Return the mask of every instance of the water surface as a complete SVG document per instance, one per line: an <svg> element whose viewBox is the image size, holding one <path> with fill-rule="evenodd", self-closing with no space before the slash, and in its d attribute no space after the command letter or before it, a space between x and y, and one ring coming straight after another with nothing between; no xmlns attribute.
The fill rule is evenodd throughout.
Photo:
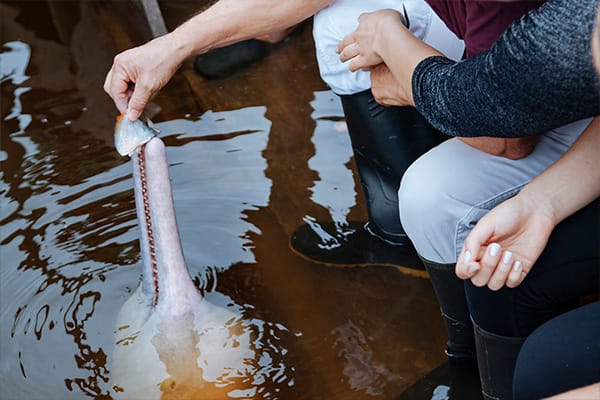
<svg viewBox="0 0 600 400"><path fill-rule="evenodd" d="M167 148L174 198L184 249L191 275L203 290L229 296L242 309L248 328L259 333L252 343L263 357L255 370L256 384L253 399L394 399L417 380L443 362L443 331L429 282L388 267L330 268L301 259L289 249L289 236L306 219L335 221L342 229L347 221L365 219L339 99L320 83L309 82L301 93L285 94L287 82L281 51L294 52L293 42L241 77L251 92L253 83L269 82L272 91L234 109L224 102L210 110L188 105L195 99L181 99L178 87L167 87L153 102L161 111L154 117ZM3 399L57 399L110 398L114 391L110 370L115 314L138 284L141 273L130 160L118 155L111 144L115 110L100 88L115 49L101 27L92 3L80 3L69 25L46 2L4 2L0 4L2 28L1 72L2 108L0 162L0 384ZM239 81L224 81L205 96L216 98L239 89Z"/></svg>

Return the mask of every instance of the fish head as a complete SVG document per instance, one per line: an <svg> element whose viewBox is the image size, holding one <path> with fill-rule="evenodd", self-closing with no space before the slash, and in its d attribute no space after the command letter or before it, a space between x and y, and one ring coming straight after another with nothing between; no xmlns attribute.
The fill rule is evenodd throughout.
<svg viewBox="0 0 600 400"><path fill-rule="evenodd" d="M144 116L135 121L131 121L122 115L117 116L117 121L115 127L115 147L118 153L123 156L127 155L131 156L135 150L159 134L159 132L148 118Z"/></svg>

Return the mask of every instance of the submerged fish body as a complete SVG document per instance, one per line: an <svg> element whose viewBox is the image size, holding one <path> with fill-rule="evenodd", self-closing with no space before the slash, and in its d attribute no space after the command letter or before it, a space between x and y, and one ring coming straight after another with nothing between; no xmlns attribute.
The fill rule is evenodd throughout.
<svg viewBox="0 0 600 400"><path fill-rule="evenodd" d="M119 115L115 127L115 147L119 154L123 156L127 155L132 156L135 150L152 139L154 137L158 135L159 131L153 127L153 125L149 119L142 117L135 121L131 121L127 118Z"/></svg>
<svg viewBox="0 0 600 400"><path fill-rule="evenodd" d="M251 336L254 332L245 326L241 308L229 297L217 292L207 293L205 298L183 314L173 316L162 303L154 309L145 300L139 288L127 302L119 314L117 320L116 341L110 368L112 378L111 382L115 389L112 398L121 400L156 399L183 399L216 400L230 398L230 393L252 393L252 366L256 358Z"/></svg>

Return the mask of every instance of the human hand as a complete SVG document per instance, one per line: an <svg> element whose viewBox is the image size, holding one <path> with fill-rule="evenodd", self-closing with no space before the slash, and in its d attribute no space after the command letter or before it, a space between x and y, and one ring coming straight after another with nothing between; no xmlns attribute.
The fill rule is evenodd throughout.
<svg viewBox="0 0 600 400"><path fill-rule="evenodd" d="M382 63L383 61L377 50L377 46L382 44L380 34L387 24L395 24L404 27L403 20L403 16L396 10L387 9L377 11L370 13L364 13L359 16L359 26L355 31L349 34L339 43L337 48L341 61L345 62L352 59L349 67L352 72L356 71L360 69L367 70L372 67Z"/></svg>
<svg viewBox="0 0 600 400"><path fill-rule="evenodd" d="M535 148L539 140L539 135L534 135L532 136L517 138L481 137L461 137L459 139L471 146L489 154L514 160L516 160L527 157Z"/></svg>
<svg viewBox="0 0 600 400"><path fill-rule="evenodd" d="M540 207L539 203L528 197L522 193L502 203L493 209L478 222L466 239L455 269L457 276L463 279L470 279L475 286L482 287L487 285L491 290L498 290L505 285L511 288L518 286L523 280L542 252L552 231L556 225L550 211Z"/></svg>
<svg viewBox="0 0 600 400"><path fill-rule="evenodd" d="M119 111L132 121L137 120L152 95L166 85L186 57L182 52L182 47L177 45L170 35L165 35L140 46L125 51L115 56L112 66L106 77L104 84L104 90L113 100Z"/></svg>
<svg viewBox="0 0 600 400"><path fill-rule="evenodd" d="M518 160L527 157L535 148L540 139L539 134L526 137L518 138L505 138L481 136L479 137L464 137L458 138L470 146L489 154L500 157L507 158L511 160Z"/></svg>
<svg viewBox="0 0 600 400"><path fill-rule="evenodd" d="M384 64L379 64L379 65L372 67L370 72L371 86L372 93L377 103L387 106L404 106L413 105L402 86L396 79L388 67Z"/></svg>

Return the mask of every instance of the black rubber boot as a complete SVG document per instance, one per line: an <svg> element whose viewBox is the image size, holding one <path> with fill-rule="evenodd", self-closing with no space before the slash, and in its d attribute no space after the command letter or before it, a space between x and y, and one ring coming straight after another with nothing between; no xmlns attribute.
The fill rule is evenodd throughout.
<svg viewBox="0 0 600 400"><path fill-rule="evenodd" d="M194 62L194 66L197 73L207 79L220 79L225 78L246 67L264 58L269 52L272 46L271 44L255 39L251 39L230 45L214 49L204 54L197 56Z"/></svg>
<svg viewBox="0 0 600 400"><path fill-rule="evenodd" d="M399 246L391 244L369 233L364 222L357 222L351 221L342 227L338 226L332 221L321 222L305 219L308 223L301 226L293 233L290 243L292 250L300 256L312 262L316 262L329 266L343 266L347 267L364 266L392 266L397 268L402 272L421 277L427 278L423 265L413 248L409 246Z"/></svg>
<svg viewBox="0 0 600 400"><path fill-rule="evenodd" d="M398 253L403 257L409 254L413 258L408 267L422 269L410 241L400 223L397 194L402 176L411 163L424 153L444 140L446 137L431 127L413 107L385 107L376 103L370 90L355 94L340 96L342 103L354 154L356 164L366 201L366 206L369 219L367 223L349 231L340 229L331 222L317 221L300 227L293 235L291 245L294 250L314 262L341 265L386 264L397 262L391 254L398 252L399 245L406 248ZM336 245L328 246L318 239L320 235L319 230L325 231ZM377 246L373 245L373 241L381 241Z"/></svg>
<svg viewBox="0 0 600 400"><path fill-rule="evenodd" d="M340 96L349 132L357 168L364 193L369 220L367 227L373 234L393 243L408 245L409 241L400 222L397 195L401 179L408 167L421 155L444 140L444 136L429 125L416 109L409 107L386 107L376 103L370 90L355 94Z"/></svg>
<svg viewBox="0 0 600 400"><path fill-rule="evenodd" d="M512 400L512 388L513 378L517 357L525 338L501 336L484 330L475 323L473 323L474 327L477 352L477 360L483 396L484 400Z"/></svg>
<svg viewBox="0 0 600 400"><path fill-rule="evenodd" d="M448 333L448 340L446 349L446 353L450 360L456 361L465 360L473 360L475 357L475 342L472 324L467 304L463 281L455 275L454 264L438 264L423 260L426 269L429 274L432 285L440 306L441 313Z"/></svg>

